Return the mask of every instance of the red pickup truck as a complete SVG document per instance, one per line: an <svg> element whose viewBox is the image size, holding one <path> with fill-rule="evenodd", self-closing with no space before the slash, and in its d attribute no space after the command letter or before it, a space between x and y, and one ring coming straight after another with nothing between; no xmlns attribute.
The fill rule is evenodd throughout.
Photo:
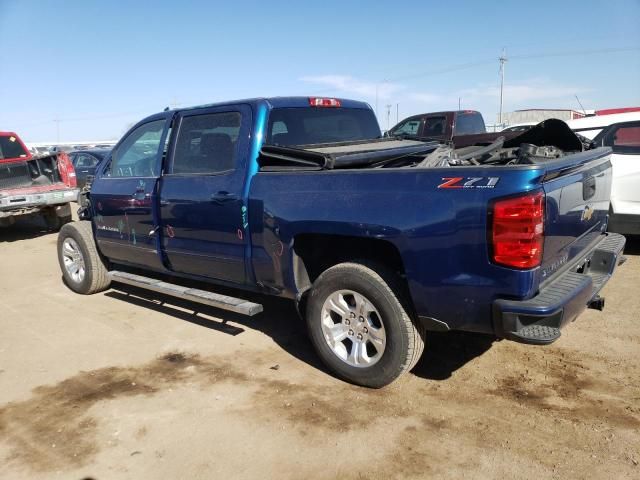
<svg viewBox="0 0 640 480"><path fill-rule="evenodd" d="M74 168L66 153L60 152L33 156L15 132L0 132L0 227L12 225L18 216L42 216L49 229L57 230L72 220L70 201L76 201L79 192Z"/></svg>
<svg viewBox="0 0 640 480"><path fill-rule="evenodd" d="M486 132L484 120L480 112L472 110L461 110L459 111L446 111L425 113L412 116L403 120L385 133L385 137L401 137L411 139L434 140L444 143L450 143L457 148L461 148L476 145L487 145L502 137L506 140L516 137L520 132Z"/></svg>

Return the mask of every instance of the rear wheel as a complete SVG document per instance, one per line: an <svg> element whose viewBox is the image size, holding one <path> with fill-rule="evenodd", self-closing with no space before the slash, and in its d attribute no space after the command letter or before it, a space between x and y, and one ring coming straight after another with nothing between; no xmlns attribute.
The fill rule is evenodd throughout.
<svg viewBox="0 0 640 480"><path fill-rule="evenodd" d="M417 324L413 322L401 300L402 289L396 275L382 266L353 263L343 263L330 268L320 275L313 285L307 304L307 321L311 339L323 362L340 377L356 384L374 388L385 386L413 367L420 357L424 348L424 330Z"/></svg>
<svg viewBox="0 0 640 480"><path fill-rule="evenodd" d="M59 209L53 208L46 210L43 214L43 218L49 230L58 231L65 225L73 221L70 206L66 205Z"/></svg>
<svg viewBox="0 0 640 480"><path fill-rule="evenodd" d="M107 289L110 284L106 262L97 250L94 241L91 222L85 221L79 221L64 225L59 233L57 243L59 264L66 284L75 292L83 294L93 294Z"/></svg>

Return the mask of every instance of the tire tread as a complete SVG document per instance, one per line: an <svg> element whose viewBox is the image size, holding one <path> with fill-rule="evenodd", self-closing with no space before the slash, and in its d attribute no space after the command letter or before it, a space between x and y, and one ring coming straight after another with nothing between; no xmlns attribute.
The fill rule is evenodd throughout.
<svg viewBox="0 0 640 480"><path fill-rule="evenodd" d="M62 243L66 237L72 237L81 244L80 246L86 251L87 255L85 262L86 274L89 281L87 286L81 290L74 289L76 292L89 295L103 291L109 288L111 281L108 274L107 263L97 249L93 235L92 225L90 221L74 221L63 226L58 237L58 250L61 251ZM64 268L61 260L61 268Z"/></svg>
<svg viewBox="0 0 640 480"><path fill-rule="evenodd" d="M322 284L329 277L335 275L350 275L355 274L370 281L376 288L384 290L386 295L395 301L401 313L399 320L401 327L405 329L405 335L408 340L406 355L402 362L397 366L396 371L389 372L385 379L379 382L371 381L364 382L356 381L362 385L377 388L387 385L414 367L421 357L424 350L425 329L420 322L414 321L408 312L413 312L407 297L406 291L397 274L383 265L365 260L361 261L356 261L341 263L333 266L324 271L315 281L314 285ZM351 377L347 380L354 381Z"/></svg>

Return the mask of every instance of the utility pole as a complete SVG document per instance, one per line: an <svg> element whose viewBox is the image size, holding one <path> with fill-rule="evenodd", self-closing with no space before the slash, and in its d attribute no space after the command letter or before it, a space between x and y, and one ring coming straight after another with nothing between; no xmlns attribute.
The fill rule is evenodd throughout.
<svg viewBox="0 0 640 480"><path fill-rule="evenodd" d="M392 104L388 104L386 105L387 111L387 130L389 130L390 126L390 116L391 112Z"/></svg>
<svg viewBox="0 0 640 480"><path fill-rule="evenodd" d="M458 100L458 109L460 112L461 108L461 97L459 97Z"/></svg>
<svg viewBox="0 0 640 480"><path fill-rule="evenodd" d="M500 89L500 95L499 118L499 123L502 127L503 119L503 98L504 82L505 64L507 61L506 53L506 49L503 48L502 54L499 58L500 66L500 74L501 78Z"/></svg>
<svg viewBox="0 0 640 480"><path fill-rule="evenodd" d="M399 123L399 103L396 103L396 124Z"/></svg>

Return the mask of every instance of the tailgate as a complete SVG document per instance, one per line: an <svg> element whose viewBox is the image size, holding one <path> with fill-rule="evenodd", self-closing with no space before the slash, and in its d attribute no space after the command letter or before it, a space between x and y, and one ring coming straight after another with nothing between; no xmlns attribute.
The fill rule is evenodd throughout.
<svg viewBox="0 0 640 480"><path fill-rule="evenodd" d="M64 204L77 200L79 190L76 188L71 188L60 182L55 184L46 186L35 186L24 188L0 191L0 212L9 212L26 208L33 208Z"/></svg>
<svg viewBox="0 0 640 480"><path fill-rule="evenodd" d="M549 164L545 171L543 187L546 194L545 240L541 272L543 281L549 278L561 267L581 255L607 228L609 205L611 190L612 171L610 159L611 149L605 147L568 156Z"/></svg>

